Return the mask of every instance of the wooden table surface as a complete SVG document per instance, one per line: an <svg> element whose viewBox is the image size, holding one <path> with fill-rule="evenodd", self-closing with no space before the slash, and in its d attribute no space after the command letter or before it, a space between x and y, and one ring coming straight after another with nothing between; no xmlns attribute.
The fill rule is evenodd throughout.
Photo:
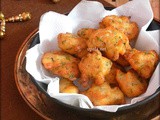
<svg viewBox="0 0 160 120"><path fill-rule="evenodd" d="M160 22L160 0L150 0L151 5L154 15L154 19L159 22ZM129 1L133 1L131 0L103 0L105 1L116 7L120 6L120 5L124 4Z"/></svg>
<svg viewBox="0 0 160 120"><path fill-rule="evenodd" d="M44 13L48 11L55 11L61 13L67 13L81 0L61 0L59 3L55 4L50 0L1 0L1 10L4 14L6 18L23 12L26 11L30 12L32 14L32 18L30 21L19 23L7 23L6 28L6 34L4 38L5 39L2 39L0 43L1 47L1 58L0 56L1 64L0 62L1 68L1 80L0 84L1 92L0 96L1 102L1 120L43 120L43 118L41 117L30 108L25 102L22 98L16 86L14 78L14 68L15 58L18 50L28 35L37 28L38 28L40 16ZM112 7L112 5L108 3L103 0L97 0L101 2L106 6ZM65 119L62 114L61 118ZM61 112L61 110L58 111Z"/></svg>

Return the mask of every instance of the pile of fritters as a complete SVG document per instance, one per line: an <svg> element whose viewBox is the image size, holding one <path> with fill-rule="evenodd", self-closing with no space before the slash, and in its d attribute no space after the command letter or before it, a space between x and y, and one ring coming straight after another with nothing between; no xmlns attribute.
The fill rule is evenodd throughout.
<svg viewBox="0 0 160 120"><path fill-rule="evenodd" d="M45 53L42 58L42 63L45 69L52 73L61 77L60 82L60 93L74 93L83 94L87 96L92 102L96 106L102 105L125 104L125 97L134 97L138 96L142 94L146 91L148 85L149 79L152 75L155 69L158 62L158 57L157 53L153 50L147 51L140 51L135 49L130 46L130 41L136 40L139 31L138 26L135 22L130 22L130 17L124 16L119 16L111 15L103 18L99 25L99 29L89 28L83 28L78 31L76 35L69 33L60 33L57 38L59 47L62 51L53 51ZM84 91L80 91L77 86L73 85L73 81L78 79L79 84L84 87L89 89Z"/></svg>

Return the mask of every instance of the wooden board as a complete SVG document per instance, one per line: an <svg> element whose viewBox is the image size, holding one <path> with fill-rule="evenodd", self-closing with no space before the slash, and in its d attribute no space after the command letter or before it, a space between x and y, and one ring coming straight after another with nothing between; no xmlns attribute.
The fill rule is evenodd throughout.
<svg viewBox="0 0 160 120"><path fill-rule="evenodd" d="M155 20L159 22L160 22L160 0L150 0L152 9L153 9L154 17ZM132 0L103 0L105 1L116 7L117 7L130 1Z"/></svg>
<svg viewBox="0 0 160 120"><path fill-rule="evenodd" d="M154 19L159 22L160 22L160 0L149 0L151 1L151 5L153 10L154 15Z"/></svg>
<svg viewBox="0 0 160 120"><path fill-rule="evenodd" d="M104 0L107 2L111 4L116 7L121 5L124 4L130 0Z"/></svg>

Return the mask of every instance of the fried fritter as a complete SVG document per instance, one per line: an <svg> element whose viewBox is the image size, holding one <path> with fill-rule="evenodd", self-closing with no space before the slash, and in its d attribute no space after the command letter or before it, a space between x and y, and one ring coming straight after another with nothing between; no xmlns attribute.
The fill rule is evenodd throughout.
<svg viewBox="0 0 160 120"><path fill-rule="evenodd" d="M45 69L49 70L52 73L56 75L58 75L62 77L66 78L70 80L74 80L78 78L80 73L78 68L78 64L80 60L64 52L60 51L56 51L52 52L46 52L42 57L42 63Z"/></svg>
<svg viewBox="0 0 160 120"><path fill-rule="evenodd" d="M93 53L89 53L84 57L83 57L79 64L79 69L81 73L81 77L80 82L82 85L83 86L88 86L89 79L90 80L94 80L95 84L98 85L103 84L103 83L105 80L105 75L108 74L112 65L112 62L108 59L102 56L101 52L97 50L95 51L91 52Z"/></svg>
<svg viewBox="0 0 160 120"><path fill-rule="evenodd" d="M83 28L81 29L77 32L78 36L79 36L87 40L88 40L90 36L95 30L96 29L90 28Z"/></svg>
<svg viewBox="0 0 160 120"><path fill-rule="evenodd" d="M147 51L149 52L145 51L139 51L135 49L134 49L127 51L124 56L125 56L126 60L130 63L131 67L142 77L146 79L151 77L152 74L155 69L158 62L158 54L153 50Z"/></svg>
<svg viewBox="0 0 160 120"><path fill-rule="evenodd" d="M124 69L120 66L114 63L113 63L109 73L105 76L105 81L107 81L110 85L114 86L118 86L118 84L116 78L116 70L119 69L123 70Z"/></svg>
<svg viewBox="0 0 160 120"><path fill-rule="evenodd" d="M126 73L122 72L121 70L117 70L116 77L118 83L120 88L124 94L128 97L134 97L138 96L142 94L146 91L147 87L147 81L139 76L132 68L131 70L130 70Z"/></svg>
<svg viewBox="0 0 160 120"><path fill-rule="evenodd" d="M130 65L128 61L126 60L124 56L120 55L118 60L115 61L120 65L124 67L126 67Z"/></svg>
<svg viewBox="0 0 160 120"><path fill-rule="evenodd" d="M86 91L81 94L83 94L87 96L95 106L107 105L111 105L124 104L125 102L124 94L122 92L118 87L112 87L106 82L102 83L104 84L98 85L92 84L91 88L90 88Z"/></svg>
<svg viewBox="0 0 160 120"><path fill-rule="evenodd" d="M87 42L88 48L98 48L104 52L105 52L106 56L110 59L114 61L117 61L115 60L119 59L119 55L123 55L126 51L126 50L131 49L130 44L129 46L129 41L126 35L123 33L117 30L112 27L109 27L105 29L99 29L92 33L88 41Z"/></svg>
<svg viewBox="0 0 160 120"><path fill-rule="evenodd" d="M111 26L118 30L122 32L128 37L130 41L135 39L138 35L139 31L138 25L134 22L132 22L130 21L130 17L124 16L109 15L109 16L104 17L102 21L100 23L100 28L105 28Z"/></svg>
<svg viewBox="0 0 160 120"><path fill-rule="evenodd" d="M64 51L72 55L74 55L80 58L81 58L87 54L87 47L85 39L81 38L70 33L67 33L63 34L65 33L60 33L58 36L58 44L59 48L60 48Z"/></svg>
<svg viewBox="0 0 160 120"><path fill-rule="evenodd" d="M65 78L61 78L60 81L60 92L63 93L78 93L79 91L77 87L73 84L73 82Z"/></svg>

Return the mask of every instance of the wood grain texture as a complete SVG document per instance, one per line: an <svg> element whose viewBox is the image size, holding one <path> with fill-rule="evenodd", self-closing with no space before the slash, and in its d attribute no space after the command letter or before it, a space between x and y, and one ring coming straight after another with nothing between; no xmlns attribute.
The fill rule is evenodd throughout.
<svg viewBox="0 0 160 120"><path fill-rule="evenodd" d="M153 10L154 15L154 19L159 22L160 22L160 0L150 0L151 6ZM126 3L132 0L103 0L105 1L116 7L117 7Z"/></svg>
<svg viewBox="0 0 160 120"><path fill-rule="evenodd" d="M160 22L160 0L149 0L151 1L151 5L153 10L154 15L154 19L159 22Z"/></svg>
<svg viewBox="0 0 160 120"><path fill-rule="evenodd" d="M130 0L104 0L107 2L111 4L116 7L117 7L128 2Z"/></svg>

